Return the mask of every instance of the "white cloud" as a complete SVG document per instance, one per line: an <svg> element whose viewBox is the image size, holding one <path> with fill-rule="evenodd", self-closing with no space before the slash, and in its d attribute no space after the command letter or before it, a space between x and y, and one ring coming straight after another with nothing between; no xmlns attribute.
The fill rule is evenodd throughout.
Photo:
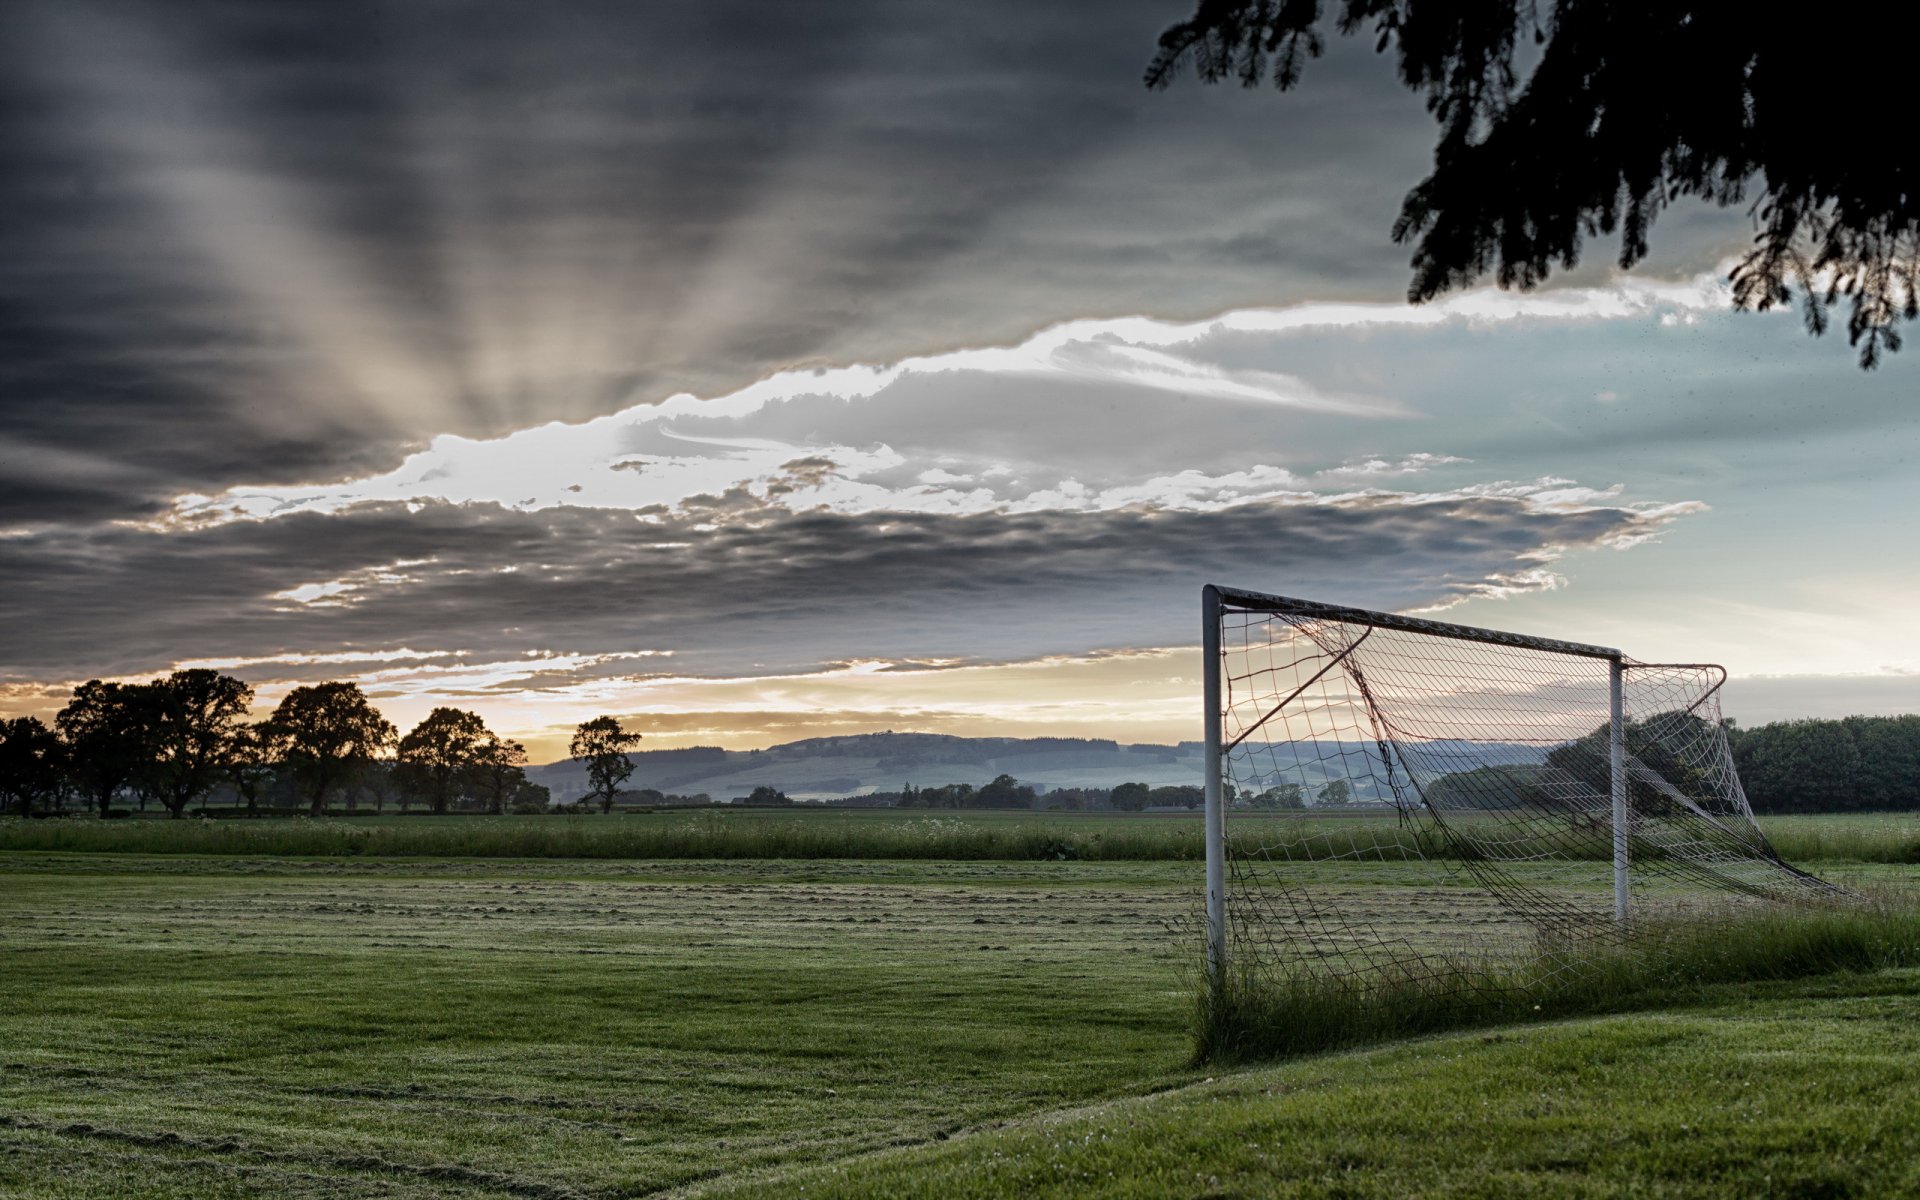
<svg viewBox="0 0 1920 1200"><path fill-rule="evenodd" d="M1302 475L1300 465L1323 453L1308 430L1418 417L1379 388L1313 383L1271 365L1315 337L1356 330L1610 321L1692 313L1726 304L1722 286L1706 277L1685 284L1625 279L1612 286L1520 295L1482 288L1429 305L1321 304L1231 312L1205 322L1177 323L1139 317L1065 322L1015 345L908 358L896 363L783 372L727 395L702 400L686 393L579 424L550 423L489 440L443 435L386 474L321 486L246 488L179 498L164 525L336 510L371 501L493 503L524 510L569 506L643 510L740 489L790 508L948 513L1057 508L1091 512L1137 503L1202 508L1414 474L1467 461L1435 450L1355 457L1340 452ZM1185 405L1194 425L1213 434L1215 463L1123 469L1093 466L1090 451L1126 449L1133 432L1111 406L1143 394L1162 406ZM908 396L927 385L942 388L942 403L996 425L989 447L926 445L926 411ZM794 405L825 405L821 419L795 430ZM288 595L301 603L340 602L336 594ZM789 465L802 458L825 462L795 474ZM1286 457L1249 462L1252 453Z"/></svg>

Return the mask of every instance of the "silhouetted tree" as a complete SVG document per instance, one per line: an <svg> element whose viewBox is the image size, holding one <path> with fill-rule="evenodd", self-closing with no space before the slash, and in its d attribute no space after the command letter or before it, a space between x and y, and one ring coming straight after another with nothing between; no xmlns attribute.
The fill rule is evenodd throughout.
<svg viewBox="0 0 1920 1200"><path fill-rule="evenodd" d="M395 741L396 729L373 707L356 683L336 681L295 688L282 700L267 725L282 758L306 790L312 816L324 815L328 791L347 778L357 765L373 758Z"/></svg>
<svg viewBox="0 0 1920 1200"><path fill-rule="evenodd" d="M1126 782L1114 787L1110 794L1110 801L1115 809L1125 811L1140 811L1150 803L1151 790L1146 784L1137 782Z"/></svg>
<svg viewBox="0 0 1920 1200"><path fill-rule="evenodd" d="M498 814L505 812L510 801L515 800L519 787L526 782L525 770L527 756L524 746L518 742L502 739L490 733L476 749L471 770L478 791L488 799L489 811Z"/></svg>
<svg viewBox="0 0 1920 1200"><path fill-rule="evenodd" d="M187 806L229 775L228 765L236 749L236 740L253 695L251 687L237 679L206 668L179 671L149 684L140 693L146 709L146 760L135 775L162 803L174 819L182 816Z"/></svg>
<svg viewBox="0 0 1920 1200"><path fill-rule="evenodd" d="M1797 283L1809 331L1825 332L1831 302L1850 297L1849 337L1866 369L1902 343L1895 323L1920 313L1920 169L1890 124L1910 108L1911 51L1892 4L1858 4L1827 14L1685 0L1560 0L1547 6L1499 0L1199 0L1191 18L1164 31L1145 80L1160 88L1190 64L1204 81L1295 87L1308 60L1322 54L1329 25L1343 35L1372 30L1379 50L1394 49L1404 85L1423 94L1439 127L1432 174L1408 192L1391 236L1415 243L1410 300L1422 302L1493 271L1501 287L1530 288L1579 260L1585 238L1619 232L1622 269L1647 255L1649 231L1663 207L1686 195L1724 206L1750 203L1758 230L1753 248L1732 273L1736 307L1762 309L1790 302Z"/></svg>
<svg viewBox="0 0 1920 1200"><path fill-rule="evenodd" d="M1343 778L1337 778L1330 781L1317 792L1316 805L1344 805L1352 800L1352 792L1350 782Z"/></svg>
<svg viewBox="0 0 1920 1200"><path fill-rule="evenodd" d="M755 787L747 798L747 803L751 805L789 805L794 802L782 791L769 785L760 785Z"/></svg>
<svg viewBox="0 0 1920 1200"><path fill-rule="evenodd" d="M109 816L114 796L131 781L147 759L146 736L147 707L140 687L96 680L87 681L75 689L71 701L56 715L55 724L66 749L69 776L77 790L92 801L101 817Z"/></svg>
<svg viewBox="0 0 1920 1200"><path fill-rule="evenodd" d="M269 727L262 725L240 726L234 730L225 766L227 778L243 801L248 814L258 815L260 795L274 779L278 769L274 740Z"/></svg>
<svg viewBox="0 0 1920 1200"><path fill-rule="evenodd" d="M0 810L11 807L22 817L30 816L35 805L46 802L59 793L63 777L64 755L58 735L33 716L22 716L0 722Z"/></svg>
<svg viewBox="0 0 1920 1200"><path fill-rule="evenodd" d="M591 787L589 797L599 797L603 814L610 811L619 789L633 773L634 766L624 751L641 740L641 735L624 731L615 717L601 716L579 724L570 744L570 757L585 761Z"/></svg>
<svg viewBox="0 0 1920 1200"><path fill-rule="evenodd" d="M513 811L521 813L545 813L550 810L552 801L550 790L547 786L531 782L523 777L516 786L512 799Z"/></svg>
<svg viewBox="0 0 1920 1200"><path fill-rule="evenodd" d="M372 799L376 812L384 812L385 804L397 797L404 799L407 794L396 775L397 764L393 759L379 758L363 761L358 765L353 775L352 784L353 794L357 796L363 793Z"/></svg>
<svg viewBox="0 0 1920 1200"><path fill-rule="evenodd" d="M446 813L457 787L471 778L484 745L495 737L476 713L451 707L437 707L398 743L395 772L399 785L427 800L434 813Z"/></svg>

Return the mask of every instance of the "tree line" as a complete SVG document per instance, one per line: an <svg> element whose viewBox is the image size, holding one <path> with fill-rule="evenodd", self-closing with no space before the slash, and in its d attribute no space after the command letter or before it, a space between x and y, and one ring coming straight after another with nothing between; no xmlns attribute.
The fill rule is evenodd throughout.
<svg viewBox="0 0 1920 1200"><path fill-rule="evenodd" d="M177 818L221 789L230 789L249 812L258 813L263 797L288 796L314 816L323 815L334 797L370 792L380 808L389 798L444 814L461 801L477 801L490 812L546 811L551 799L548 789L527 779L525 747L490 730L478 713L440 706L404 735L377 710L356 683L335 681L293 688L265 720L249 721L254 690L241 679L198 667L137 684L91 680L77 687L50 727L32 715L0 720L0 808L24 816L62 810L77 802L107 818L123 798L158 805ZM634 769L625 752L640 739L603 715L579 724L569 748L573 757L585 761L593 799L606 811Z"/></svg>
<svg viewBox="0 0 1920 1200"><path fill-rule="evenodd" d="M1758 811L1775 813L1920 810L1920 714L1903 716L1789 720L1742 729L1729 722L1728 734L1735 762L1751 805Z"/></svg>

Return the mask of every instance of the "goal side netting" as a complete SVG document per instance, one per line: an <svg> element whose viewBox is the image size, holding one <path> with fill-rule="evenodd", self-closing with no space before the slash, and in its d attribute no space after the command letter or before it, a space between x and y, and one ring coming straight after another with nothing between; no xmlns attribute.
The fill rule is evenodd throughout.
<svg viewBox="0 0 1920 1200"><path fill-rule="evenodd" d="M1209 951L1243 970L1365 978L1455 975L1463 962L1542 961L1631 936L1635 927L1696 910L1807 899L1838 890L1782 861L1756 822L1735 769L1719 708L1721 667L1639 663L1610 648L1528 637L1223 588L1207 589L1209 747L1218 769L1210 788Z"/></svg>

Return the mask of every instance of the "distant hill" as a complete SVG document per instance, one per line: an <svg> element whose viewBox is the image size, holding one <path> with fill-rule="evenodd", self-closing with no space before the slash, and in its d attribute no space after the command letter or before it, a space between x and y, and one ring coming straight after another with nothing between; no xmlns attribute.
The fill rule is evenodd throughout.
<svg viewBox="0 0 1920 1200"><path fill-rule="evenodd" d="M763 783L781 789L797 800L814 800L898 789L907 782L922 787L953 783L984 784L1004 772L1041 791L1070 786L1111 787L1131 780L1155 786L1201 782L1201 743L1121 745L1111 740L1060 738L970 738L936 734L889 732L806 739L760 750L732 751L713 746L629 753L636 768L627 789L653 788L669 794L705 793L717 801L744 796ZM575 800L589 790L585 770L575 759L529 768L529 778L550 788L556 800Z"/></svg>
<svg viewBox="0 0 1920 1200"><path fill-rule="evenodd" d="M905 783L927 788L962 782L978 786L1004 773L1040 791L1077 786L1107 788L1131 781L1156 786L1201 784L1203 747L1200 742L1121 744L1108 739L1037 738L971 738L937 734L888 732L806 739L750 752L704 747L630 752L636 768L627 789L652 788L668 794L706 794L717 802L745 796L757 786L770 785L801 801L897 790ZM1358 744L1306 743L1296 747L1308 783L1360 768L1365 752ZM529 768L529 778L550 788L556 801L576 800L588 792L585 768L575 760ZM1541 761L1539 747L1475 745L1481 755L1493 750L1508 762ZM1437 750L1453 743L1428 743Z"/></svg>

